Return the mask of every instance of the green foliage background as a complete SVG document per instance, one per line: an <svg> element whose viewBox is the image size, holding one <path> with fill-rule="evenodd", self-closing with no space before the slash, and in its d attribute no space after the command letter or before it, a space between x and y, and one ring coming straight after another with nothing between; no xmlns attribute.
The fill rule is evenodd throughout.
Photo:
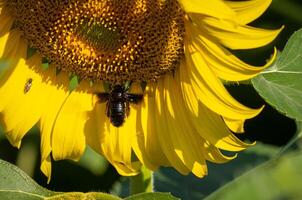
<svg viewBox="0 0 302 200"><path fill-rule="evenodd" d="M300 181L302 177L302 157L300 135L300 123L292 119L296 117L291 114L289 118L277 111L263 100L269 93L259 95L251 84L232 85L228 84L228 89L236 98L244 104L253 107L257 107L266 104L264 111L254 119L248 120L245 126L246 134L238 136L244 140L259 141L256 146L240 154L235 161L222 165L216 165L209 163L209 175L203 179L198 179L191 175L183 177L170 168L163 168L154 174L154 190L161 192L170 192L175 196L184 200L215 199L238 199L245 197L244 199L302 199ZM40 162L39 146L40 142L38 130L34 127L23 141L22 147L19 151L11 146L0 131L0 159L7 161L16 165L43 187L53 191L68 192L74 191L83 192L99 191L104 192L110 192L123 198L129 196L129 179L119 176L113 167L102 157L88 148L80 162L63 161L53 162L53 170L52 179L49 185L39 169ZM240 58L252 64L262 65L266 59L270 57L274 45L282 52L290 36L296 31L302 27L302 0L273 0L271 7L260 19L252 23L253 26L265 28L278 28L285 24L285 29L274 43L265 47L247 51L239 51L233 52ZM41 195L50 196L56 194L41 188ZM16 188L17 186L5 185L0 179L0 196L2 188L9 187ZM29 185L29 189L39 190L40 186L25 183L22 185ZM174 199L171 195L164 194L156 199ZM253 82L256 89L260 91L263 84L258 84L256 78ZM129 199L145 199L145 197L139 196ZM4 171L0 170L0 177L5 177ZM301 86L297 85L298 89L302 87L302 79L300 79ZM28 199L40 199L36 196ZM1 160L0 167L3 170L1 163L6 166ZM301 113L295 118L300 119ZM6 194L9 200L11 194ZM302 68L302 61L299 68ZM74 195L84 195L79 193ZM284 105L283 101L279 104Z"/></svg>

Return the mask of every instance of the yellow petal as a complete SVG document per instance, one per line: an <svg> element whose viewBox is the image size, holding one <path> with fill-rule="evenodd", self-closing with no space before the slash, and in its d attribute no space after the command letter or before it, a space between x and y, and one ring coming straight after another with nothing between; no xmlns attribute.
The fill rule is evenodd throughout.
<svg viewBox="0 0 302 200"><path fill-rule="evenodd" d="M20 57L26 58L25 57L27 53L27 49L24 49L24 47L28 48L27 47L24 40L21 37L21 32L14 30L7 33L0 37L0 56L1 60L8 59L13 59L11 58L17 59ZM18 57L12 57L13 55L16 56L20 56ZM23 51L20 51L20 47L21 49ZM15 55L17 54L15 53L21 53L19 54ZM26 50L25 52L24 54L24 50Z"/></svg>
<svg viewBox="0 0 302 200"><path fill-rule="evenodd" d="M88 113L92 111L94 106L93 94L89 93L90 87L88 82L82 82L67 98L62 107L58 115L53 128L52 139L52 154L54 159L57 160L66 159L79 160L84 151L86 146L85 137L84 133L85 125L88 119Z"/></svg>
<svg viewBox="0 0 302 200"><path fill-rule="evenodd" d="M243 133L244 131L244 124L245 120L234 120L226 118L224 118L224 120L226 124L230 130L236 133Z"/></svg>
<svg viewBox="0 0 302 200"><path fill-rule="evenodd" d="M45 159L41 160L41 164L40 169L44 175L48 178L47 183L49 183L51 179L51 167L52 167L51 163L51 159L50 155Z"/></svg>
<svg viewBox="0 0 302 200"><path fill-rule="evenodd" d="M129 116L126 120L123 126L119 128L114 127L110 122L108 117L106 115L106 103L98 101L97 97L95 95L96 101L93 111L88 114L89 118L86 124L85 131L86 140L89 146L90 146L96 151L104 155L109 162L115 167L120 174L125 176L136 175L139 171L141 164L136 161L132 161L132 144L136 136L135 127L136 111L132 108ZM100 86L97 92L102 92L103 88Z"/></svg>
<svg viewBox="0 0 302 200"><path fill-rule="evenodd" d="M150 110L148 105L149 101L149 96L146 92L142 101L138 105L134 104L131 104L131 108L132 116L134 113L136 117L133 123L135 128L132 143L132 147L135 154L142 164L148 168L154 171L160 166L168 165L168 162L162 152L161 148L158 143L157 136L154 132L154 117L153 119L154 111ZM142 90L139 84L132 85L131 93L137 93L142 94Z"/></svg>
<svg viewBox="0 0 302 200"><path fill-rule="evenodd" d="M43 75L48 73L47 72L43 73L41 70L40 66L42 62L42 58L38 54L27 61L21 59L19 63L3 84L0 89L0 98L2 99L1 104L2 120L4 123L4 128L11 143L15 146L19 146L21 140L25 133L33 127L40 118L46 103L47 99L47 92L45 89L44 79ZM44 93L40 91L45 91Z"/></svg>
<svg viewBox="0 0 302 200"><path fill-rule="evenodd" d="M207 174L207 168L205 163L205 159L202 151L199 147L203 145L203 139L198 135L192 126L190 116L187 109L186 111L183 107L184 103L180 94L180 88L176 84L175 80L172 75L165 75L164 82L163 84L159 83L158 85L158 89L160 92L160 98L162 105L162 116L158 119L163 122L167 128L167 132L163 130L157 134L160 135L167 135L166 137L170 139L163 139L159 136L160 140L171 143L173 148L171 153L176 154L178 158L192 173L199 177L202 177ZM169 160L173 167L175 167L172 161ZM166 155L168 159L169 155Z"/></svg>
<svg viewBox="0 0 302 200"><path fill-rule="evenodd" d="M156 133L158 138L159 143L164 154L167 159L171 165L175 169L182 174L188 174L191 170L187 168L182 161L175 152L177 148L176 148L174 143L170 141L174 136L167 126L168 122L166 121L165 110L168 109L167 104L163 101L163 97L164 98L162 93L164 88L163 84L163 80L159 80L156 88L153 94L155 98L150 100L149 108L155 111L154 113L155 125L155 129L154 133Z"/></svg>
<svg viewBox="0 0 302 200"><path fill-rule="evenodd" d="M155 118L155 112L154 87L154 83L149 83L145 91L144 101L134 109L137 109L137 140L133 145L134 150L136 154L143 164L149 168L155 170L159 166L170 166L170 164L163 152L158 139Z"/></svg>
<svg viewBox="0 0 302 200"><path fill-rule="evenodd" d="M234 10L235 11L237 15L236 20L239 24L247 24L253 21L263 14L266 9L268 8L272 1L273 0L256 0L238 1L234 1L224 0L224 3Z"/></svg>
<svg viewBox="0 0 302 200"><path fill-rule="evenodd" d="M203 147L202 145L202 147L204 154L204 155L208 161L216 163L224 163L234 159L238 156L237 155L236 153L234 156L227 156L222 154L218 148L213 145L206 142L205 142Z"/></svg>
<svg viewBox="0 0 302 200"><path fill-rule="evenodd" d="M118 128L115 127L110 123L108 118L106 118L104 134L102 144L101 143L103 153L108 159L115 167L120 174L126 176L130 176L135 175L139 172L140 166L132 162L132 146L131 142L133 139L133 135L135 135L135 124L133 124L133 120L136 117L132 110L130 115L122 127ZM105 109L103 109L102 115L105 115Z"/></svg>
<svg viewBox="0 0 302 200"><path fill-rule="evenodd" d="M131 106L129 116L127 117L125 122L122 127L117 128L113 127L110 123L110 134L114 133L115 137L117 142L117 146L115 151L113 155L114 155L114 159L115 163L119 163L124 165L125 166L130 166L126 168L128 168L132 169L129 174L129 172L128 171L127 175L132 175L137 174L140 167L139 165L133 166L132 159L133 155L132 154L132 147L136 140L137 142L136 122L137 110L132 107ZM140 149L135 149L137 150L135 151L140 153Z"/></svg>
<svg viewBox="0 0 302 200"><path fill-rule="evenodd" d="M251 146L241 141L236 137L227 129L225 124L219 115L211 111L200 102L198 102L198 97L195 93L194 88L190 87L186 78L182 69L186 69L183 63L180 67L180 71L177 71L175 77L177 79L176 83L180 81L182 91L184 98L185 103L183 104L193 113L189 117L195 129L199 135L207 141L219 148L224 150L233 151L239 151Z"/></svg>
<svg viewBox="0 0 302 200"><path fill-rule="evenodd" d="M13 23L13 18L11 17L6 9L0 8L0 23L1 21L0 26L0 37L7 33L11 28Z"/></svg>
<svg viewBox="0 0 302 200"><path fill-rule="evenodd" d="M8 75L14 68L18 62L21 58L25 59L26 58L27 50L27 45L23 39L21 39L21 33L18 31L10 31L10 32L0 37L0 63L1 61L0 68L0 80L1 78L3 83L4 81L5 83L5 78L2 79L2 77L4 74Z"/></svg>
<svg viewBox="0 0 302 200"><path fill-rule="evenodd" d="M186 83L192 86L193 91L196 96L196 98L210 109L218 114L231 119L248 119L253 117L257 115L262 109L251 109L242 105L231 96L220 81L209 67L200 52L191 44L186 44L185 52L186 56L186 64L181 67L180 72L181 80Z"/></svg>
<svg viewBox="0 0 302 200"><path fill-rule="evenodd" d="M234 49L248 49L260 47L264 46L273 41L278 35L284 27L274 30L269 30L257 28L245 25L241 26L242 25L235 25L232 23L227 21L223 21L208 17L206 18L195 15L191 17L194 22L200 27L201 34L205 34L209 35L214 38L220 43L229 48Z"/></svg>
<svg viewBox="0 0 302 200"><path fill-rule="evenodd" d="M224 19L233 20L235 16L235 12L220 0L210 0L212 1L204 0L178 0L181 4L186 13L195 13L210 16L221 19Z"/></svg>
<svg viewBox="0 0 302 200"><path fill-rule="evenodd" d="M69 78L68 74L62 73L62 72L56 76L55 67L51 64L48 69L53 71L53 73L49 75L47 84L47 88L45 88L45 93L47 90L48 95L48 99L44 101L48 104L44 107L44 111L41 116L39 123L41 138L41 142L40 146L41 152L41 169L44 174L48 177L48 181L50 181L51 175L51 157L50 159L52 149L51 142L51 136L54 124L60 110L62 106L69 94L69 91L67 87L69 83Z"/></svg>
<svg viewBox="0 0 302 200"><path fill-rule="evenodd" d="M199 145L202 149L203 154L206 160L217 163L223 163L233 159L237 156L236 155L229 157L224 155L220 152L218 148L230 151L239 151L244 149L254 144L247 144L241 141L232 134L227 128L220 116L209 110L205 106L198 102L194 93L191 87L184 81L180 79L180 73L178 69L174 74L175 82L175 88L181 88L183 92L177 92L183 94L184 102L177 103L184 106L177 108L179 109L186 108L192 112L187 112L191 114L183 118L188 118L192 122L191 126L196 130L196 134L201 135L203 145ZM180 69L184 68L183 63L181 63Z"/></svg>
<svg viewBox="0 0 302 200"><path fill-rule="evenodd" d="M266 65L259 67L253 66L245 63L239 59L230 52L220 45L212 41L208 38L201 34L192 26L187 26L187 30L190 36L190 41L195 47L203 56L205 60L216 75L222 79L230 81L241 81L253 78L257 75L264 69L271 65L274 61L277 54L276 48L272 57Z"/></svg>
<svg viewBox="0 0 302 200"><path fill-rule="evenodd" d="M166 98L167 103L172 105L172 108L170 108L170 111L174 108L172 112L166 112L166 120L171 133L175 136L171 138L172 141L176 141L175 143L179 142L181 146L179 150L176 150L176 152L180 157L183 161L186 166L198 177L204 177L207 173L207 169L204 156L202 151L199 147L203 145L204 141L196 132L191 122L189 110L186 110L184 106L179 105L185 105L181 95L176 95L181 93L181 89L174 76L167 75L165 78L165 88L167 89ZM168 102L170 97L172 102ZM168 115L173 114L170 116Z"/></svg>
<svg viewBox="0 0 302 200"><path fill-rule="evenodd" d="M135 140L136 134L136 121L135 123L136 115L136 110L132 109L129 115L126 120L122 126L118 128L113 126L112 124L107 121L107 125L108 129L106 135L111 138L107 138L109 144L113 144L110 148L113 154L112 157L113 157L112 161L114 162L114 165L130 166L131 169L132 161L132 141ZM126 174L131 175L129 172ZM107 143L106 146L108 146Z"/></svg>
<svg viewBox="0 0 302 200"><path fill-rule="evenodd" d="M103 135L105 123L107 119L106 118L105 112L106 108L106 104L100 102L96 94L93 98L93 101L95 105L93 111L87 113L88 117L88 119L85 126L85 131L84 131L86 139L87 144L95 151L101 154L102 154L102 147L101 147ZM96 88L95 93L101 92L105 92L102 84L98 84L94 87Z"/></svg>

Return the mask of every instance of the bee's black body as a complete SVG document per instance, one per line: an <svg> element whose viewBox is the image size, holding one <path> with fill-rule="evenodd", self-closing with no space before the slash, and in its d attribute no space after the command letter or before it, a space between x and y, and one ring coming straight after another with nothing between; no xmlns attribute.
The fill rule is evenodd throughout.
<svg viewBox="0 0 302 200"><path fill-rule="evenodd" d="M127 93L128 89L120 85L115 85L111 90L109 93L99 93L98 95L99 99L103 102L107 101L106 108L107 106L106 111L107 117L111 118L110 119L110 122L116 127L121 127L125 120L125 117L129 114L130 110L129 103L138 103L142 100L143 96L142 94L137 94Z"/></svg>

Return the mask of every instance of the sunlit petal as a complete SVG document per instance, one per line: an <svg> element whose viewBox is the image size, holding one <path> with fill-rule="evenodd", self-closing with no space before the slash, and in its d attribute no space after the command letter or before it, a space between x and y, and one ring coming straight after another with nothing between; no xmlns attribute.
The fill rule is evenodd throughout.
<svg viewBox="0 0 302 200"><path fill-rule="evenodd" d="M52 138L52 155L55 160L68 159L79 160L84 151L86 146L84 130L86 121L88 120L88 113L92 111L94 107L93 94L88 93L89 89L89 83L84 82L79 85L77 89L71 92L71 93L67 98L59 112L53 128Z"/></svg>
<svg viewBox="0 0 302 200"><path fill-rule="evenodd" d="M14 20L13 19L9 14L6 9L0 7L0 23L1 21L0 26L0 37L7 33L11 28ZM1 3L0 1L0 5L1 7Z"/></svg>
<svg viewBox="0 0 302 200"><path fill-rule="evenodd" d="M221 117L217 114L213 112L206 107L199 101L197 96L195 93L193 88L188 85L188 80L184 80L185 76L181 76L181 69L180 73L175 75L177 80L179 75L180 79L178 82L180 82L184 100L188 106L188 110L190 110L192 114L189 116L198 134L203 138L204 138L212 144L221 149L232 151L239 151L251 146L241 141L237 138L226 128L224 123ZM192 103L193 100L196 103ZM204 123L199 123L202 121Z"/></svg>
<svg viewBox="0 0 302 200"><path fill-rule="evenodd" d="M224 120L229 129L236 133L243 133L244 131L244 124L245 120L236 120L225 118L224 119Z"/></svg>
<svg viewBox="0 0 302 200"><path fill-rule="evenodd" d="M284 27L275 30L271 30L256 28L250 26L244 25L235 25L233 23L226 21L223 22L213 18L205 17L201 17L197 15L192 15L191 18L199 27L204 27L199 31L204 31L203 35L204 34L209 35L217 40L217 42L222 44L232 49L248 49L260 47L268 44L274 40L282 30Z"/></svg>
<svg viewBox="0 0 302 200"><path fill-rule="evenodd" d="M251 109L241 104L232 97L225 88L221 82L209 67L205 60L199 51L191 44L187 44L185 50L186 58L186 62L185 67L180 68L180 73L181 79L191 85L195 95L199 101L200 101L210 109L220 115L233 119L248 119L253 117L257 115L262 109Z"/></svg>
<svg viewBox="0 0 302 200"><path fill-rule="evenodd" d="M17 64L19 61L19 59L24 59L26 58L27 50L27 45L25 41L21 38L21 33L17 31L11 31L2 36L0 36L0 79L4 75L8 76ZM6 79L4 76L2 81L3 83Z"/></svg>
<svg viewBox="0 0 302 200"><path fill-rule="evenodd" d="M76 161L80 159L87 145L107 159L122 176L138 175L142 165L151 170L156 170L162 166L172 167L182 174L193 174L199 178L207 175L207 162L222 163L228 162L237 156L236 152L243 150L253 145L242 141L232 133L243 133L245 120L256 116L262 109L247 108L230 95L220 79L237 82L253 78L273 63L276 57L276 50L269 61L263 66L258 67L247 64L236 57L227 49L249 49L263 46L273 41L283 28L276 30L266 30L246 25L260 16L267 8L272 0L254 0L238 1L212 0L142 1L115 5L104 1L101 6L93 0L79 4L73 3L59 4L49 10L48 1L39 1L36 8L31 9L37 2L30 0L23 4L18 1L0 0L0 118L7 136L11 144L19 148L23 137L37 122L41 133L41 170L48 178L49 183L51 176L52 160L72 159ZM112 113L119 114L124 117L124 122L118 126ZM52 21L55 14L59 14L57 21ZM135 103L134 96L140 101Z"/></svg>
<svg viewBox="0 0 302 200"><path fill-rule="evenodd" d="M253 21L263 14L264 12L268 7L271 4L272 0L256 0L238 1L234 1L224 0L225 1L223 2L235 11L237 15L236 20L239 24L247 24Z"/></svg>
<svg viewBox="0 0 302 200"><path fill-rule="evenodd" d="M89 146L90 146L96 151L104 155L112 165L114 165L119 173L126 176L133 175L137 174L140 168L140 162L132 160L132 145L136 139L136 128L135 124L136 118L136 110L132 108L130 114L123 126L119 128L114 127L109 121L108 117L106 115L106 103L99 101L95 94L95 104L94 108L88 115L88 120L85 126L85 130L86 140ZM98 86L97 92L103 91L102 86Z"/></svg>
<svg viewBox="0 0 302 200"><path fill-rule="evenodd" d="M194 27L188 25L187 29L190 34L190 40L198 51L201 53L208 64L217 76L225 80L232 81L240 81L250 79L256 76L260 72L264 69L271 65L274 61L277 54L277 50L275 49L274 53L270 60L265 65L260 67L256 66L248 65L250 64L245 63L239 59L230 52L220 45L212 41Z"/></svg>
<svg viewBox="0 0 302 200"><path fill-rule="evenodd" d="M233 20L235 16L235 12L229 7L226 5L220 0L213 0L209 1L205 0L179 0L179 1L182 5L187 13L196 13L204 15L212 16L216 18L224 19Z"/></svg>
<svg viewBox="0 0 302 200"><path fill-rule="evenodd" d="M50 64L49 69L53 71L53 74L49 78L49 82L47 82L47 88L45 88L45 91L48 91L48 99L46 100L47 104L45 107L44 111L41 116L39 123L40 130L41 134L41 142L40 146L41 152L41 169L44 174L48 177L48 181L50 181L51 175L51 155L52 147L51 143L52 143L51 137L53 129L54 124L57 118L59 112L70 92L66 86L69 82L67 74L63 73L56 75L54 66Z"/></svg>

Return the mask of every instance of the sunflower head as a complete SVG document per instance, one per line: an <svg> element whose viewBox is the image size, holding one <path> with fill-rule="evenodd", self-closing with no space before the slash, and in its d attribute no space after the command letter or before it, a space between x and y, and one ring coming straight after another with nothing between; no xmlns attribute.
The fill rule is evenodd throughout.
<svg viewBox="0 0 302 200"><path fill-rule="evenodd" d="M155 0L151 1L145 0L126 0L122 3L118 0L101 1L95 0L71 1L63 0L56 0L52 1L46 0L26 0L22 1L12 0L7 2L8 8L16 20L14 25L20 29L33 48L38 49L41 54L46 57L58 67L62 70L73 73L83 79L89 79L95 81L104 80L115 84L119 84L128 81L146 81L155 80L167 72L175 69L179 64L180 59L183 55L184 25L184 14L178 2L174 0Z"/></svg>
<svg viewBox="0 0 302 200"><path fill-rule="evenodd" d="M220 150L238 152L252 145L239 140L232 132L242 133L245 120L255 117L263 108L251 109L241 104L228 93L221 80L238 82L254 77L274 61L276 53L268 63L261 67L249 65L236 57L228 49L249 49L264 46L273 40L282 29L268 30L251 27L248 24L260 16L270 4L272 0L250 0L244 1L212 0L16 0L0 0L0 59L8 60L7 70L0 70L0 120L12 145L20 147L22 138L35 124L39 125L41 136L41 171L50 178L51 174L51 159L58 160L66 159L79 160L87 145L106 157L122 176L136 175L142 164L153 171L162 166L171 166L183 174L193 173L200 178L207 174L206 162L223 163L233 159L237 155L227 156ZM70 75L77 75L81 80L75 89L69 91ZM114 90L114 86L121 86L126 83L132 83L131 89ZM103 82L109 82L113 88L110 92L104 90ZM26 56L28 47L36 49L32 56ZM42 68L43 58L50 62L46 70ZM113 120L119 127L114 126ZM112 110L108 112L110 105Z"/></svg>

